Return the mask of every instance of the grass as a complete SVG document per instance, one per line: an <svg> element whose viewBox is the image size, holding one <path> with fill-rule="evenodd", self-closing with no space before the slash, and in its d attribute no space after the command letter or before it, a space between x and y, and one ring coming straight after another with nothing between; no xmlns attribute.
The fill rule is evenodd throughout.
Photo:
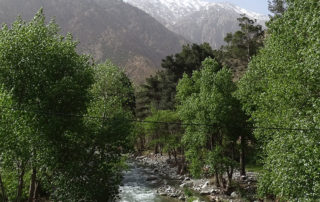
<svg viewBox="0 0 320 202"><path fill-rule="evenodd" d="M246 166L246 171L250 172L254 172L261 173L263 170L263 166L261 165L254 164L250 164Z"/></svg>

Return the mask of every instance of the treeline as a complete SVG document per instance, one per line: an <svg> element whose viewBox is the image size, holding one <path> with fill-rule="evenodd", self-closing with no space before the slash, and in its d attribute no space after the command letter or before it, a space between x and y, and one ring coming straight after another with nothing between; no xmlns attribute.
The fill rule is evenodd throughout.
<svg viewBox="0 0 320 202"><path fill-rule="evenodd" d="M199 177L203 175L214 176L218 186L228 191L231 185L234 170L240 168L241 174L246 175L245 164L250 160L254 161L253 153L256 140L252 134L251 123L247 122L248 117L241 108L239 100L233 95L237 88L235 81L243 74L252 56L256 54L259 49L263 44L264 32L261 25L257 25L254 21L245 16L238 19L241 30L227 35L225 39L227 45L223 46L220 50L213 50L208 43L200 44L184 45L182 51L173 56L169 56L161 62L164 70L147 79L145 84L141 86L136 95L137 103L136 116L145 122L140 125L145 136L140 135L137 145L137 150L152 149L155 154L165 152L174 157L174 161L180 169L180 173L188 171L195 177ZM222 177L227 173L227 180Z"/></svg>
<svg viewBox="0 0 320 202"><path fill-rule="evenodd" d="M64 37L58 34L59 27L53 22L46 24L44 16L41 9L30 22L25 22L19 19L11 26L4 25L0 31L0 130L0 194L1 201L36 201L49 199L56 201L112 201L117 194L122 177L121 173L126 165L122 154L131 151L134 124L124 120L133 119L135 102L133 86L127 76L115 66L109 62L96 66L90 57L76 53L77 42L73 41L71 35Z"/></svg>
<svg viewBox="0 0 320 202"><path fill-rule="evenodd" d="M225 39L226 45L217 50L212 50L208 44L196 44L184 46L181 52L162 60L162 66L164 70L147 79L145 84L140 87L136 94L136 116L143 122L139 125L141 133L136 144L138 150L150 150L156 153L168 153L169 157L173 157L181 172L188 172L196 178L204 175L214 177L216 184L226 191L232 186L232 175L236 169L245 176L247 163L262 164L263 168L260 174L258 190L258 196L283 201L316 201L320 199L320 186L319 135L320 127L319 110L320 42L320 1L287 0L289 1L269 0L269 9L275 14L267 24L267 30L263 31L261 26L245 16L239 18L240 31L229 33Z"/></svg>

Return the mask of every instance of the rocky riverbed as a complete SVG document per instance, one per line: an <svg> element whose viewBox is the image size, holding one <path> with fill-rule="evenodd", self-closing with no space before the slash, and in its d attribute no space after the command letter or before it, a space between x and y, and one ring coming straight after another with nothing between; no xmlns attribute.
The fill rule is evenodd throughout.
<svg viewBox="0 0 320 202"><path fill-rule="evenodd" d="M155 155L149 155L145 156L139 156L135 158L135 162L143 166L150 168L154 174L145 179L148 181L159 181L161 177L162 181L162 185L157 188L157 195L162 196L170 197L181 201L185 201L191 194L198 197L193 197L195 201L231 201L235 202L250 201L259 201L254 198L255 191L257 178L257 173L251 172L247 172L247 176L240 176L239 172L234 172L234 181L236 181L240 189L235 190L228 194L223 193L220 189L213 184L210 179L202 178L204 179L193 179L187 175L178 175L178 168L172 163L167 163L170 162L167 156ZM246 200L242 198L244 194L246 191Z"/></svg>

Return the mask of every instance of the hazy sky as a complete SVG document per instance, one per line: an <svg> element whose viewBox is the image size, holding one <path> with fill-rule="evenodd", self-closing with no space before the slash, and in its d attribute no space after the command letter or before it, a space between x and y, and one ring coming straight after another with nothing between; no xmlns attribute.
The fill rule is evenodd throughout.
<svg viewBox="0 0 320 202"><path fill-rule="evenodd" d="M263 14L269 14L268 7L268 0L209 0L207 1L216 2L226 2L226 1L234 4L246 9Z"/></svg>

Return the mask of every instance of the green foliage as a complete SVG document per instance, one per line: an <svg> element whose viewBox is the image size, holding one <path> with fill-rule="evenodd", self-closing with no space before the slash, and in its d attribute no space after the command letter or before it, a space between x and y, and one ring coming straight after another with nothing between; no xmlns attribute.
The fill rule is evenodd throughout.
<svg viewBox="0 0 320 202"><path fill-rule="evenodd" d="M229 67L233 70L235 79L237 79L243 75L252 56L254 56L263 45L264 32L261 25L256 24L256 20L253 20L243 15L239 18L238 18L240 30L233 33L228 33L224 39L227 44L228 45L222 46L220 50L216 51L217 58L225 65Z"/></svg>
<svg viewBox="0 0 320 202"><path fill-rule="evenodd" d="M270 130L256 129L254 133L264 145L264 172L259 183L259 192L261 196L273 195L282 200L295 201L318 201L320 197L319 158L319 132L311 130L319 127L320 121L319 117L320 113L319 97L320 69L319 63L320 57L320 45L319 41L320 31L320 1L289 0L288 9L281 18L276 18L268 25L270 29L265 46L258 55L250 64L248 71L239 84L237 95L242 102L245 110L249 114L257 127L295 128L309 130Z"/></svg>
<svg viewBox="0 0 320 202"><path fill-rule="evenodd" d="M16 199L18 183L17 179L19 174L11 169L4 169L2 170L3 176L2 176L4 184L4 185L6 189L6 194L9 201L13 201ZM31 173L29 172L27 173L26 173L24 177L24 181L26 182L25 186L24 186L21 198L22 200L26 200L27 199L29 195L29 191L30 179Z"/></svg>
<svg viewBox="0 0 320 202"><path fill-rule="evenodd" d="M280 16L278 15L283 15L287 8L287 4L285 0L268 0L268 5L269 11L270 11L277 16L277 15Z"/></svg>
<svg viewBox="0 0 320 202"><path fill-rule="evenodd" d="M155 76L152 76L146 79L146 82L137 93L137 114L139 118L144 118L150 114L152 106L153 107L158 110L174 110L176 102L175 98L176 94L176 86L179 79L181 79L184 73L191 75L194 70L200 69L201 63L205 58L209 57L214 58L213 51L209 44L205 43L200 45L196 44L188 45L183 46L182 51L174 55L168 56L162 61L162 67L166 70L158 72Z"/></svg>
<svg viewBox="0 0 320 202"><path fill-rule="evenodd" d="M205 164L209 162L211 168L213 172L221 169L221 173L226 172L230 165L226 164L226 159L231 162L235 160L232 156L232 152L226 151L230 148L234 148L237 137L231 130L229 132L227 126L231 124L231 119L235 100L232 96L232 92L236 89L232 79L231 72L225 68L221 68L217 62L208 57L203 63L203 68L199 71L194 71L191 78L184 74L177 87L178 113L183 123L188 124L185 128L185 134L183 138L183 142L186 150L186 157L189 163L189 170L193 176L199 177ZM191 125L195 123L201 123L201 125ZM223 156L222 158L218 157Z"/></svg>
<svg viewBox="0 0 320 202"><path fill-rule="evenodd" d="M0 32L0 82L4 85L1 89L1 128L0 139L1 160L0 165L4 183L9 199L20 201L26 197L27 186L39 180L43 189L49 192L51 199L65 201L97 201L112 200L117 193L121 177L120 173L124 165L124 160L121 156L121 153L130 149L130 133L132 126L127 120L133 118L134 100L133 88L130 81L118 68L108 63L96 67L94 76L88 56L77 55L76 45L71 36L63 37L57 34L58 28L54 23L46 24L41 10L33 20L27 23L19 19L9 28L5 25ZM32 169L38 172L33 181L29 174ZM99 119L88 118L88 116L103 118ZM96 83L91 87L94 78ZM24 182L27 178L31 182ZM87 116L81 117L87 112ZM16 186L16 191L12 188ZM14 191L17 195L13 196Z"/></svg>
<svg viewBox="0 0 320 202"><path fill-rule="evenodd" d="M176 84L172 80L172 75L164 71L156 72L156 75L147 78L145 84L141 85L137 93L137 106L136 113L138 118L144 118L151 114L151 108L154 108L158 110L171 110L174 108L174 104L175 88Z"/></svg>
<svg viewBox="0 0 320 202"><path fill-rule="evenodd" d="M129 79L120 69L109 62L95 66L94 73L95 82L91 89L92 99L88 107L84 121L87 135L83 141L78 143L86 149L82 154L83 156L78 165L77 169L73 170L73 177L78 183L71 186L66 182L59 186L60 189L56 191L59 200L70 200L77 201L81 200L90 201L102 201L113 200L118 192L118 187L122 178L121 172L125 167L125 159L122 154L129 151L132 147L133 140L132 133L133 125L129 120L133 120L134 97L134 93L132 85ZM66 189L71 191L79 189L79 191L75 192L70 196L64 194ZM77 179L82 175L84 179ZM93 117L103 117L101 118L91 118Z"/></svg>
<svg viewBox="0 0 320 202"><path fill-rule="evenodd" d="M18 178L20 174L20 170L23 170L23 172L30 166L29 161L33 160L31 152L31 145L32 141L34 141L32 128L28 126L28 122L33 120L28 119L25 113L21 113L20 111L15 111L11 109L13 106L12 94L5 91L2 86L0 89L0 105L1 110L0 123L1 127L0 134L0 174L2 179L3 187L5 194L1 193L8 199L12 201L16 200L17 196ZM28 188L23 188L20 198L24 199L28 196L27 194ZM24 175L25 180L31 179Z"/></svg>
<svg viewBox="0 0 320 202"><path fill-rule="evenodd" d="M91 89L91 94L93 98L88 107L88 116L93 117L103 117L103 120L89 118L85 120L89 128L93 128L98 131L93 132L93 140L95 140L96 144L109 142L113 144L113 147L123 147L123 149L129 149L131 141L130 132L133 126L128 120L132 120L134 115L135 101L134 91L131 82L125 74L116 66L109 62L104 63L106 64L97 65L94 70L95 74L94 73L95 82Z"/></svg>
<svg viewBox="0 0 320 202"><path fill-rule="evenodd" d="M173 74L174 78L173 77L174 82L177 82L183 75L185 73L190 76L191 76L193 71L195 70L199 70L203 61L208 57L214 58L213 51L209 44L208 43L204 43L200 45L196 44L188 45L184 45L181 52L176 54L173 56L167 56L162 62L162 67L166 69L168 72Z"/></svg>
<svg viewBox="0 0 320 202"><path fill-rule="evenodd" d="M175 157L177 152L181 145L181 138L182 134L180 126L180 121L178 116L176 112L167 110L161 110L157 111L152 109L152 115L148 116L144 121L147 121L144 125L144 129L148 138L150 139L150 145L155 147L160 146L162 151L167 152L174 153ZM166 124L168 123L177 123L175 124Z"/></svg>

